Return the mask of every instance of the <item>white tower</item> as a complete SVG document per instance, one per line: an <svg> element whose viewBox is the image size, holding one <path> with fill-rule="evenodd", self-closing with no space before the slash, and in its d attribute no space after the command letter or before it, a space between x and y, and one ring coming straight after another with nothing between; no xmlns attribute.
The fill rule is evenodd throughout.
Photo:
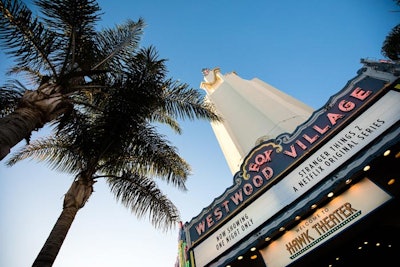
<svg viewBox="0 0 400 267"><path fill-rule="evenodd" d="M280 91L268 84L256 78L249 80L245 80L241 78L234 72L222 75L219 68L214 68L213 70L203 69L204 81L199 86L206 91L206 99L214 104L218 113L223 117L223 123L211 123L212 127L232 174L235 174L239 169L244 158L256 144L266 140L274 138L282 133L292 133L296 127L307 120L313 111L312 108L292 97Z"/></svg>

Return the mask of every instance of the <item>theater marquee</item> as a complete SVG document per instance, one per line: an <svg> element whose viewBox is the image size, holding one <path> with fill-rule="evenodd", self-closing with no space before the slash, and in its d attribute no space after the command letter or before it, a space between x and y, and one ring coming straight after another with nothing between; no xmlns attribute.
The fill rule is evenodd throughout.
<svg viewBox="0 0 400 267"><path fill-rule="evenodd" d="M236 215L227 221L197 246L193 249L196 262L196 266L203 266L223 252L227 250L270 218L284 207L290 204L303 194L349 159L398 121L398 114L400 114L400 93L395 91L390 91L355 120L348 125L288 174L278 183L270 188L264 193Z"/></svg>
<svg viewBox="0 0 400 267"><path fill-rule="evenodd" d="M389 84L387 79L380 76L373 76L366 70L347 83L343 89L329 99L325 106L314 112L308 121L298 127L292 134L284 133L274 139L266 141L253 148L245 158L239 171L234 176L234 184L200 213L182 227L181 236L182 246L181 253L185 266L205 267L229 251L237 244L248 237L284 208L305 196L320 182L328 177L362 151L399 121L400 107L400 78ZM311 224L305 221L282 237L276 246L268 246L262 253L268 266L284 266L304 255L358 220L390 198L391 197L374 185L371 181L365 180L334 200L313 215L320 219ZM328 219L338 215L335 225ZM319 226L330 227L329 232ZM368 201L364 198L362 194L368 195ZM278 261L271 261L271 257Z"/></svg>

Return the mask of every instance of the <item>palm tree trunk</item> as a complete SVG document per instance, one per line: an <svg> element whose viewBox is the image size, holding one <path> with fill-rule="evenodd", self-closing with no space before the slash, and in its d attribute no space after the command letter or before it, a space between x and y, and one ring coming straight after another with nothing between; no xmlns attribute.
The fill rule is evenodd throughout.
<svg viewBox="0 0 400 267"><path fill-rule="evenodd" d="M29 140L31 134L30 133L43 127L45 123L49 122L67 110L67 106L62 100L62 95L58 91L61 87L53 85L45 84L34 91L26 91L20 101L19 106L13 113L0 119L0 160L1 160L10 153L11 148L24 139Z"/></svg>
<svg viewBox="0 0 400 267"><path fill-rule="evenodd" d="M10 153L10 149L22 140L24 139L29 140L32 131L37 130L39 125L43 125L41 118L40 113L28 108L20 108L13 113L6 117L0 119L0 160Z"/></svg>
<svg viewBox="0 0 400 267"><path fill-rule="evenodd" d="M64 198L63 210L56 222L50 234L38 255L33 264L32 267L50 267L53 265L75 217L79 209L83 207L93 191L93 181L85 182L81 180L76 180L71 186Z"/></svg>

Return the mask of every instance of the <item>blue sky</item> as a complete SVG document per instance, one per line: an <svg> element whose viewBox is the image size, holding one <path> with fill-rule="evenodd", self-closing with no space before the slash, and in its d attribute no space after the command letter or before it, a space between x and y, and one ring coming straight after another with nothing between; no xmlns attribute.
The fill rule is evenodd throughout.
<svg viewBox="0 0 400 267"><path fill-rule="evenodd" d="M392 0L285 0L275 1L213 0L193 1L135 0L99 1L104 13L98 27L112 27L129 19L136 20L141 16L147 24L141 44L145 46L155 45L161 58L166 58L170 76L198 89L202 78L201 69L219 67L222 73L234 71L244 79L258 78L295 97L316 109L321 107L354 76L360 67L360 58L382 58L381 47L386 36L393 27L399 23L400 13L392 11L400 9ZM95 191L87 204L78 214L55 262L54 267L91 267L174 266L177 252L178 228L166 233L153 228L147 219L139 220L116 201L104 183L100 180L95 186ZM21 162L12 167L6 167L3 160L0 164L0 266L17 267L30 266L45 241L61 211L64 192L68 190L73 177L50 170L46 165L28 161ZM195 216L233 183L231 174L209 124L202 121L182 122L183 134L179 136L167 132L169 139L178 148L180 153L192 166L193 173L187 184L189 192L183 193L159 182L164 191L178 207L184 223ZM2 84L9 61L0 50L0 75Z"/></svg>

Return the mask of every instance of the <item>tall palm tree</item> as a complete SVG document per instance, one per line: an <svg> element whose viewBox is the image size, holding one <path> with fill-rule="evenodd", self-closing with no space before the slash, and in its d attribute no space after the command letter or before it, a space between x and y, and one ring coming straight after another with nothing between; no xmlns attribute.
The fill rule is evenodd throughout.
<svg viewBox="0 0 400 267"><path fill-rule="evenodd" d="M159 60L155 48L140 49L138 53L127 55L120 63L124 65L121 72L104 73L92 77L97 80L103 80L107 86L101 87L94 91L74 95L75 108L69 116L64 116L57 121L54 135L48 138L33 141L11 157L7 164L12 165L21 160L29 157L49 163L52 168L73 174L75 178L64 199L63 210L42 249L34 262L33 266L52 266L78 210L82 208L93 192L93 186L98 179L105 179L118 200L139 217L148 215L153 225L157 228L169 229L179 221L179 211L158 188L155 179L159 178L182 190L186 190L185 182L190 173L190 165L178 155L177 150L157 130L158 123L166 124L178 133L182 133L178 119L194 119L221 120L209 104L204 102L203 97L197 90L190 89L187 84L182 84L166 78L165 60Z"/></svg>
<svg viewBox="0 0 400 267"><path fill-rule="evenodd" d="M105 179L116 197L139 217L148 215L155 228L170 229L180 218L176 208L158 188L154 179L158 178L185 191L185 182L190 172L190 167L178 154L176 150L165 137L157 132L157 123L165 124L180 134L181 130L178 121L182 119L204 119L210 121L220 120L211 104L207 103L198 91L168 77L164 59L159 60L156 50L152 47L139 49L138 45L144 24L143 20L129 21L115 28L96 32L93 23L98 20L99 7L93 0L39 0L35 1L44 16L43 20L33 19L30 11L19 1L0 0L0 9L3 15L0 19L0 36L7 41L2 43L21 65L12 71L28 73L38 87L34 90L27 90L19 83L4 87L0 92L7 97L0 122L0 150L6 150L14 145L18 138L25 138L31 131L49 122L53 122L55 132L51 137L34 141L10 158L8 164L12 165L28 157L47 162L55 169L71 173L76 178L65 196L62 212L49 236L32 266L52 266L77 212L83 207L93 192L93 186L98 179ZM21 101L14 105L22 95Z"/></svg>
<svg viewBox="0 0 400 267"><path fill-rule="evenodd" d="M20 81L16 83L8 83L0 88L0 97L9 97L2 100L0 116L0 161L9 153L11 148L24 139L29 139L32 132L41 128L47 123L53 121L72 109L74 104L71 100L71 95L76 93L93 89L94 83L88 83L88 78L95 74L112 71L106 67L106 62L109 67L111 62L117 63L120 57L137 49L145 25L142 19L135 22L129 20L123 25L117 28L118 34L108 36L114 39L104 39L105 35L96 31L95 26L100 17L100 8L95 0L34 0L42 17L34 17L31 10L20 0L0 0L0 45L9 56L14 60L15 66L11 68L10 73L21 75L31 83L29 88Z"/></svg>
<svg viewBox="0 0 400 267"><path fill-rule="evenodd" d="M400 60L400 24L399 24L393 28L390 32L385 39L383 43L382 49L381 51L384 56L392 60L396 61Z"/></svg>
<svg viewBox="0 0 400 267"><path fill-rule="evenodd" d="M392 29L386 37L383 43L381 50L382 55L392 60L396 61L400 60L400 24L398 24ZM400 0L392 0L399 6L400 6ZM396 10L392 12L400 12L400 11Z"/></svg>

